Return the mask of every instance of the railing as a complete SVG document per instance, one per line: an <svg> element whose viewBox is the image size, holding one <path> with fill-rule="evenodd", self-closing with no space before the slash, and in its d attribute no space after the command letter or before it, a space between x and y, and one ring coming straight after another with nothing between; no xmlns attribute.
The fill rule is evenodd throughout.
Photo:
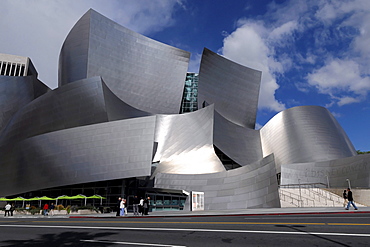
<svg viewBox="0 0 370 247"><path fill-rule="evenodd" d="M337 203L341 206L342 202L340 197L328 191L320 189L327 187L322 183L312 183L308 184L298 184L280 185L280 197L282 201L285 201L295 206L299 207L310 206L314 207L320 205L331 206L335 207ZM295 192L290 192L286 190L293 189L299 189L299 193Z"/></svg>

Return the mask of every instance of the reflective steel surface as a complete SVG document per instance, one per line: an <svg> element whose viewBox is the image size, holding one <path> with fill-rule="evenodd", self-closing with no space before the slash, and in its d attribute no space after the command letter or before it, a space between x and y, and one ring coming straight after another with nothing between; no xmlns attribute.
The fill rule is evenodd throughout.
<svg viewBox="0 0 370 247"><path fill-rule="evenodd" d="M60 54L59 69L59 85L61 86L74 81L100 75L108 86L117 97L137 109L153 113L179 113L190 53L148 38L132 31L116 23L91 9L75 24L64 43Z"/></svg>
<svg viewBox="0 0 370 247"><path fill-rule="evenodd" d="M369 187L369 168L370 155L357 155L353 145L340 125L327 109L317 106L299 106L278 113L261 130L254 130L261 76L261 72L237 64L209 50L204 49L199 76L198 110L191 113L179 114L189 56L188 52L152 40L117 24L93 10L89 10L74 26L65 41L60 54L59 73L59 88L51 91L37 79L37 71L32 77L16 76L0 76L0 160L2 180L0 196L12 195L30 191L91 182L140 177L153 181L156 188L205 192L205 209L232 209L262 207L280 207L276 174L281 172L281 184L308 183L330 181L331 186L346 186L345 179L350 179L353 186ZM243 167L226 171L214 150L214 146L231 160Z"/></svg>
<svg viewBox="0 0 370 247"><path fill-rule="evenodd" d="M234 209L261 207L280 207L280 201L278 193L278 187L276 178L274 158L273 154L263 159L250 165L232 170L217 173L194 175L168 174L158 174L155 179L155 187L160 188L176 189L188 191L199 191L204 192L205 198L205 210ZM187 207L189 207L189 200L187 200Z"/></svg>
<svg viewBox="0 0 370 247"><path fill-rule="evenodd" d="M213 148L213 121L214 107L212 105L195 112L178 115L157 115L156 132L155 141L159 144L153 162L159 162L155 171L154 175L158 173L193 174L212 173L226 170L216 155Z"/></svg>
<svg viewBox="0 0 370 247"><path fill-rule="evenodd" d="M343 158L357 155L355 149L344 131L336 120L329 111L325 108L317 106L301 106L285 110L279 113L275 116L264 126L260 130L264 157L274 152L278 173L282 164L286 164L310 162L315 162Z"/></svg>
<svg viewBox="0 0 370 247"><path fill-rule="evenodd" d="M215 110L225 118L234 124L254 129L255 125L258 100L261 77L261 72L241 65L231 61L205 48L202 55L199 76L198 95L198 109L202 108L204 101L210 104L215 104Z"/></svg>
<svg viewBox="0 0 370 247"><path fill-rule="evenodd" d="M351 157L339 159L316 162L312 162L292 164L285 164L281 166L281 184L315 183L329 184L329 187L336 188L345 188L349 187L347 179L349 180L352 187L365 188L370 188L370 154L364 154Z"/></svg>

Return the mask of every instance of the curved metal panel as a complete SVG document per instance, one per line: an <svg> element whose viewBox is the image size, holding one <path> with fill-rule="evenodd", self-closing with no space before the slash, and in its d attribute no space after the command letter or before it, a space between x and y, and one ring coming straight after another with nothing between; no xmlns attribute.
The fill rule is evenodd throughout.
<svg viewBox="0 0 370 247"><path fill-rule="evenodd" d="M317 106L301 106L288 109L275 115L260 131L264 156L274 153L276 159L277 169L280 173L280 166L284 164L315 162L324 161L353 156L357 154L351 142L344 131L336 120L329 111L325 108Z"/></svg>
<svg viewBox="0 0 370 247"><path fill-rule="evenodd" d="M107 113L108 120L111 121L126 119L139 117L150 116L154 114L152 114L147 112L141 111L127 104L121 100L108 88L104 82L102 83L105 102L105 105Z"/></svg>
<svg viewBox="0 0 370 247"><path fill-rule="evenodd" d="M34 96L32 82L33 79L32 76L21 77L9 76L0 76L0 134L2 129L6 126L8 122L13 116L16 112L34 99Z"/></svg>
<svg viewBox="0 0 370 247"><path fill-rule="evenodd" d="M223 117L215 110L214 145L218 148L225 154L240 165L243 166L248 165L251 163L262 159L262 147L261 143L260 134L258 130L251 129L240 126L229 121Z"/></svg>
<svg viewBox="0 0 370 247"><path fill-rule="evenodd" d="M212 105L195 112L178 115L157 115L156 131L155 140L158 144L157 151L153 160L155 162L159 162L154 174L159 173L192 174L212 173L216 172L225 171L225 169L215 153L213 147L213 115L214 109Z"/></svg>
<svg viewBox="0 0 370 247"><path fill-rule="evenodd" d="M59 85L64 85L72 81L100 75L113 93L126 103L140 110L152 113L179 113L183 89L190 53L153 40L132 31L116 23L93 10L89 10L76 24L66 39L61 51L59 69Z"/></svg>
<svg viewBox="0 0 370 247"><path fill-rule="evenodd" d="M231 61L205 48L203 52L199 74L198 95L198 109L202 108L203 101L209 104L215 104L215 110L232 123L253 129L255 128L256 115L261 77L261 72L241 65Z"/></svg>
<svg viewBox="0 0 370 247"><path fill-rule="evenodd" d="M8 185L0 187L0 195L10 195L40 189L74 184L133 177L149 176L151 171L151 163L154 139L155 121L155 116L117 121L80 127L58 131L30 138L19 143L17 163L5 163L2 167L3 171L2 183Z"/></svg>
<svg viewBox="0 0 370 247"><path fill-rule="evenodd" d="M26 138L45 133L58 130L108 121L105 106L101 78L97 77L75 82L49 92L41 96L18 111L14 116L10 125L4 130L0 140L0 146L6 147Z"/></svg>
<svg viewBox="0 0 370 247"><path fill-rule="evenodd" d="M247 166L228 171L210 174L189 175L169 174L161 173L156 175L155 180L155 188L172 189L191 191L200 191L205 193L205 210L235 209L239 209L263 207L280 207L280 201L278 193L278 188L276 176L275 166L273 154L263 159Z"/></svg>
<svg viewBox="0 0 370 247"><path fill-rule="evenodd" d="M359 155L351 157L319 162L301 163L282 165L281 168L281 184L314 183L321 183L326 184L329 182L329 187L339 188L348 187L347 179L349 179L352 187L370 188L370 154L365 155Z"/></svg>
<svg viewBox="0 0 370 247"><path fill-rule="evenodd" d="M16 113L16 112L36 98L45 93L49 88L33 76L0 76L0 133L10 120Z"/></svg>

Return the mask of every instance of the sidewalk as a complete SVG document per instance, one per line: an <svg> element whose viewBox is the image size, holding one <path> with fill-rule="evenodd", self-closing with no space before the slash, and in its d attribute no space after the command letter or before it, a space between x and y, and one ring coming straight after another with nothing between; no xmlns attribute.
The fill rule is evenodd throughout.
<svg viewBox="0 0 370 247"><path fill-rule="evenodd" d="M122 218L130 218L171 217L198 217L221 216L236 216L240 215L244 216L267 215L284 215L307 214L337 214L360 213L370 213L370 207L362 207L355 211L353 208L346 210L342 207L326 207L321 208L315 207L299 208L293 207L295 208L266 208L250 209L228 210L219 210L197 211L158 211L150 212L149 215L143 216L135 216L130 211L127 216L122 216ZM85 217L94 218L105 217L109 218L112 217L116 218L115 213L110 213L108 214L86 215L78 215L68 216L71 218L87 218Z"/></svg>
<svg viewBox="0 0 370 247"><path fill-rule="evenodd" d="M268 215L278 215L321 214L338 214L361 213L370 213L370 207L359 207L357 211L352 208L346 210L342 207L311 207L301 208L293 207L291 208L262 208L250 209L228 210L218 210L196 211L158 211L150 212L149 215L143 216L134 216L132 212L129 212L127 216L116 217L116 213L92 214L76 215L78 214L70 215L57 215L53 216L33 215L28 215L16 214L13 216L1 217L6 218L73 218L140 218L163 217L198 217L221 216L245 216Z"/></svg>

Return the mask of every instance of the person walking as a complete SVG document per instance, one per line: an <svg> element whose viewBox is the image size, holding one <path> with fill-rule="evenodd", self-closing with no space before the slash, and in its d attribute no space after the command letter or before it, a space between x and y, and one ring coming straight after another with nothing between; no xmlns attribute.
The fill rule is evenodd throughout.
<svg viewBox="0 0 370 247"><path fill-rule="evenodd" d="M123 199L121 199L120 206L120 216L125 216L125 200Z"/></svg>
<svg viewBox="0 0 370 247"><path fill-rule="evenodd" d="M345 209L348 203L347 191L345 190L344 189L343 195L344 203L343 201L343 206Z"/></svg>
<svg viewBox="0 0 370 247"><path fill-rule="evenodd" d="M144 203L144 199L142 198L140 198L139 207L139 213L140 211L141 215L144 215L144 208L143 207Z"/></svg>
<svg viewBox="0 0 370 247"><path fill-rule="evenodd" d="M44 216L47 216L48 214L49 205L46 203L45 203L43 208L44 212Z"/></svg>
<svg viewBox="0 0 370 247"><path fill-rule="evenodd" d="M150 202L150 197L146 197L148 198L144 199L143 206L143 213L144 215L148 215Z"/></svg>
<svg viewBox="0 0 370 247"><path fill-rule="evenodd" d="M357 210L358 210L357 206L355 205L354 200L352 194L352 190L351 192L350 188L347 189L348 193L347 191L348 203L346 209L346 210L350 210L349 209L351 203L352 205L356 211Z"/></svg>
<svg viewBox="0 0 370 247"><path fill-rule="evenodd" d="M120 216L120 207L122 198L120 197L119 196L116 206L116 216Z"/></svg>
<svg viewBox="0 0 370 247"><path fill-rule="evenodd" d="M15 209L15 205L13 202L11 205L11 209L10 210L11 216L13 216L13 213Z"/></svg>
<svg viewBox="0 0 370 247"><path fill-rule="evenodd" d="M135 195L133 201L133 210L134 216L140 215L139 214L139 206L140 202L139 198Z"/></svg>
<svg viewBox="0 0 370 247"><path fill-rule="evenodd" d="M8 202L5 207L5 213L4 217L8 216L6 215L10 216L10 214L11 206Z"/></svg>
<svg viewBox="0 0 370 247"><path fill-rule="evenodd" d="M55 207L54 203L51 203L50 208L51 217L52 216L54 216L54 211Z"/></svg>
<svg viewBox="0 0 370 247"><path fill-rule="evenodd" d="M123 199L124 203L125 208L124 206L124 213L126 217L128 215L128 211L127 200L126 199Z"/></svg>

